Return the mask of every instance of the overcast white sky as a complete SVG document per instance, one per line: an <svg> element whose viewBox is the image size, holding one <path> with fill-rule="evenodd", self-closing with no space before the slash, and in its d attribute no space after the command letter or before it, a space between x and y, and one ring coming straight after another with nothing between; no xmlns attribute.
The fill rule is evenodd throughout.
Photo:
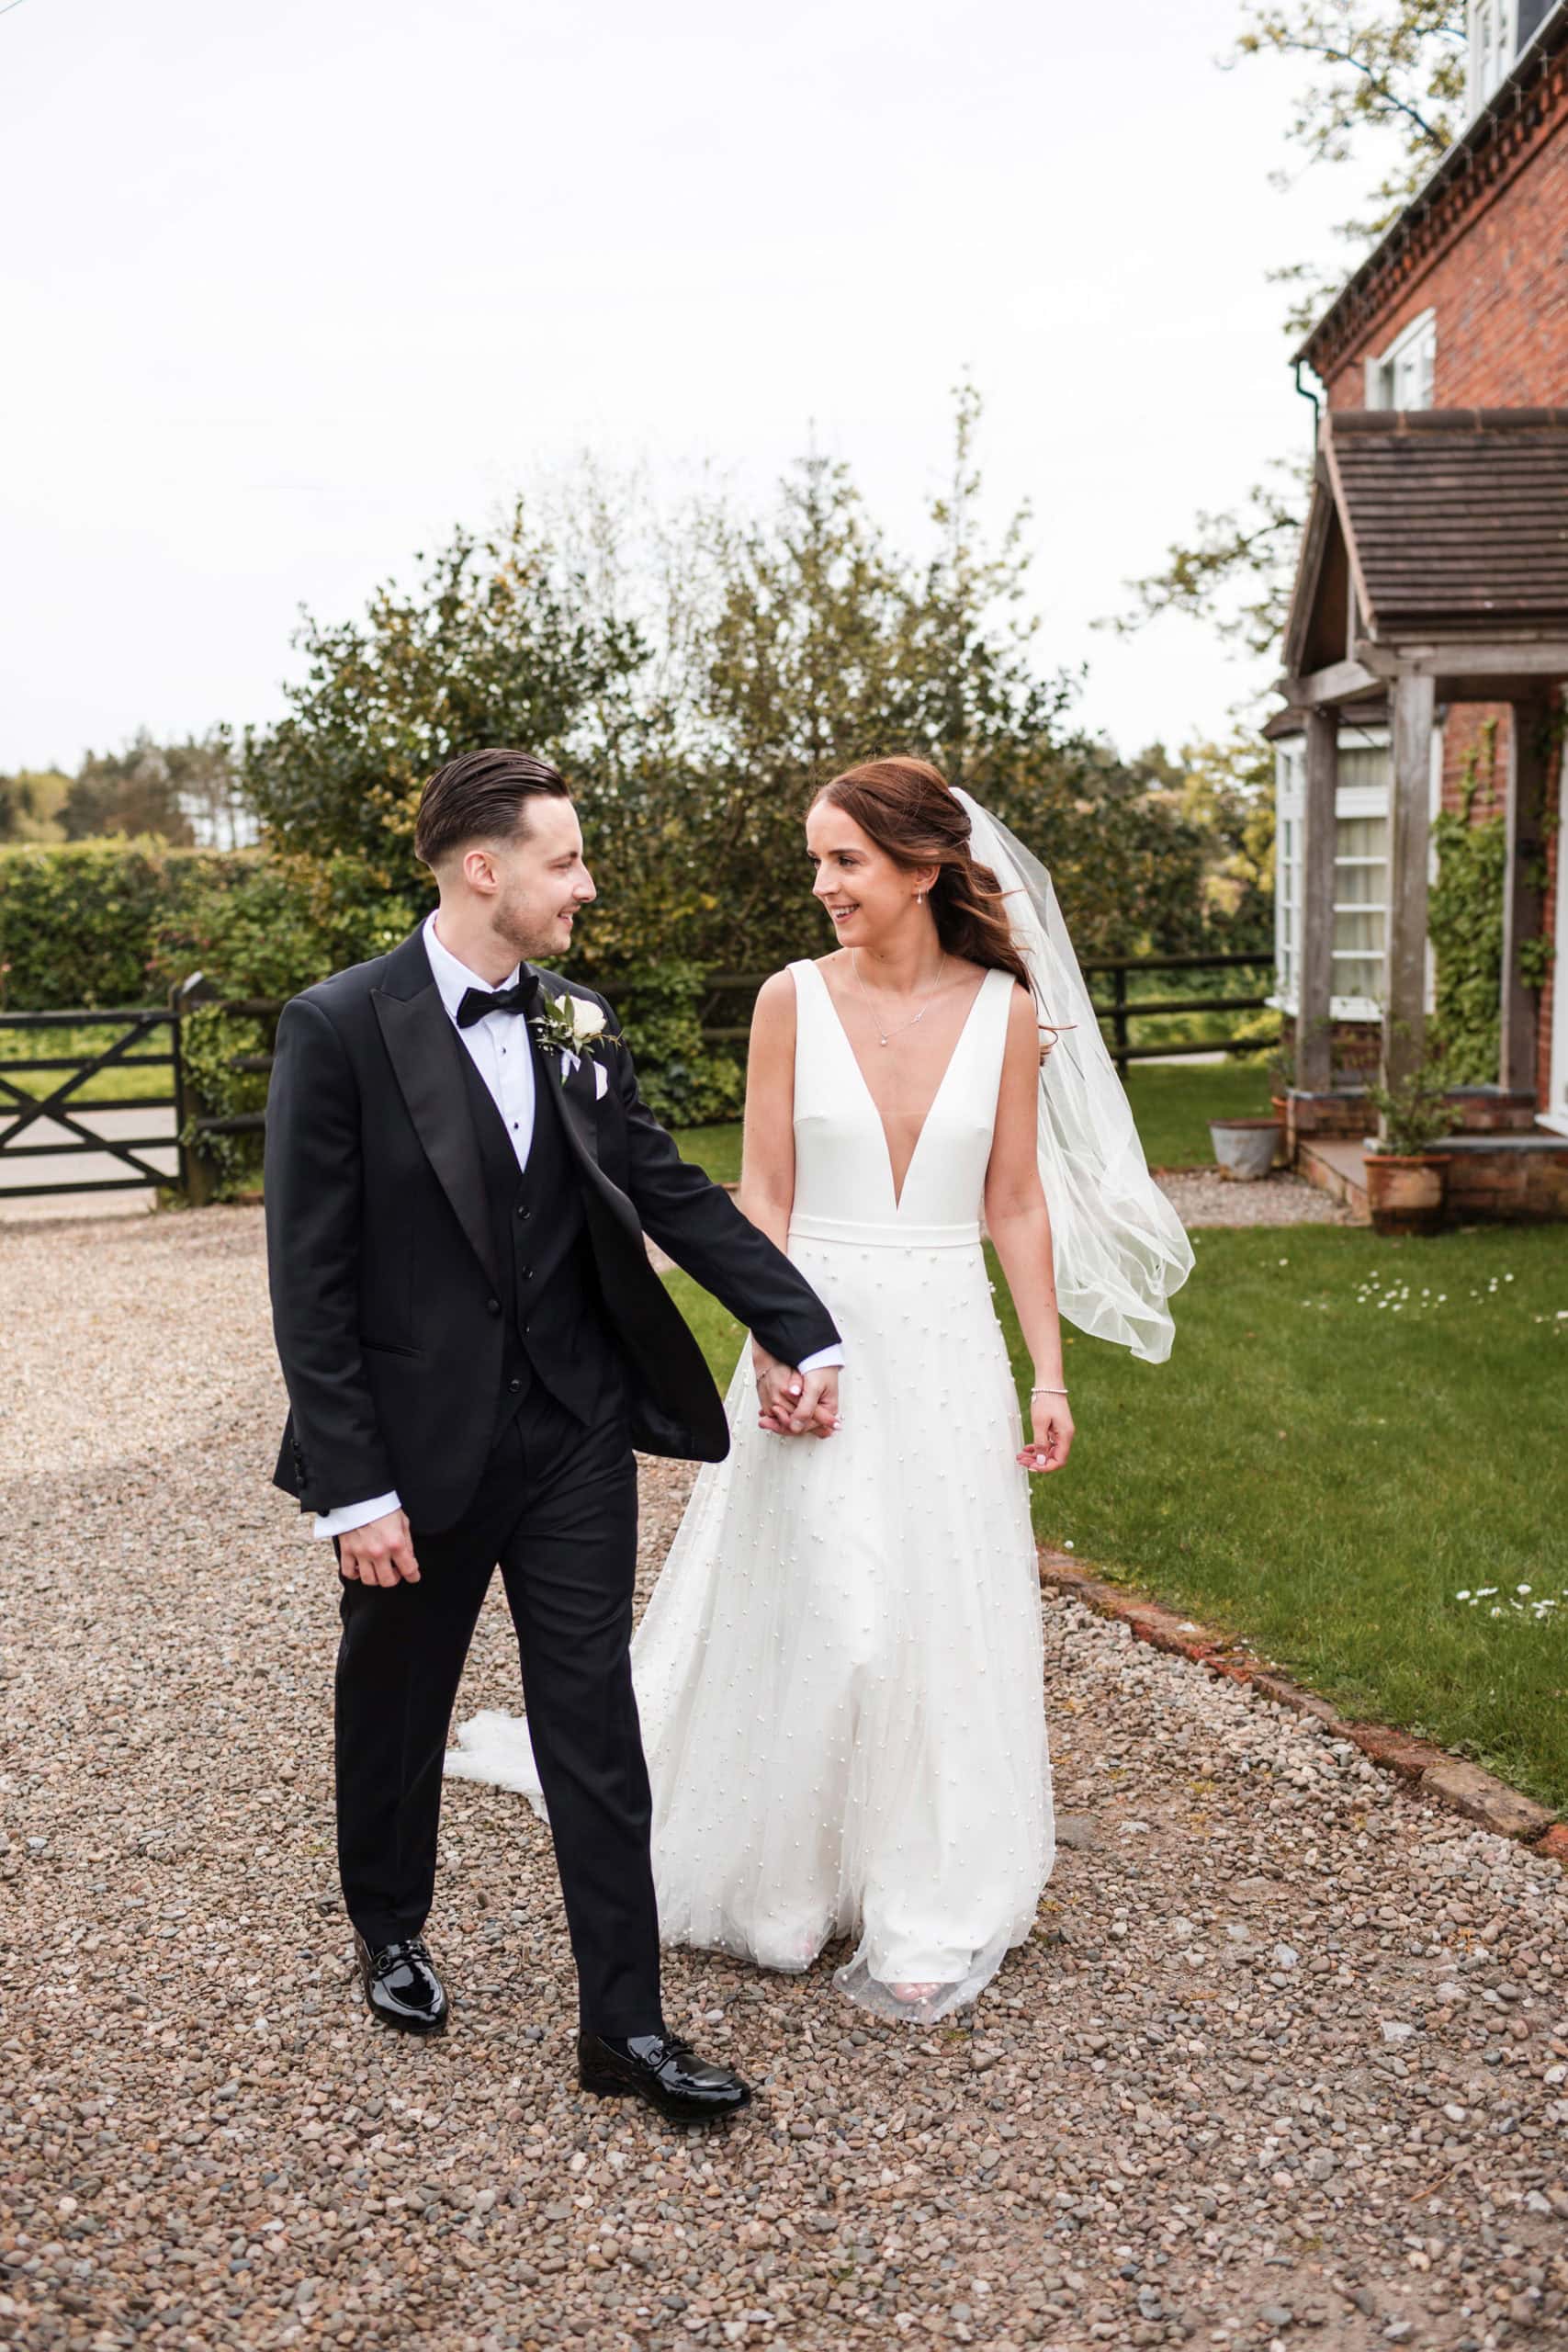
<svg viewBox="0 0 1568 2352"><path fill-rule="evenodd" d="M1315 248L1353 194L1329 181L1272 194L1289 91L1280 67L1216 68L1237 23L1237 0L811 0L764 8L716 0L27 0L0 17L0 187L6 223L0 584L0 769L74 762L85 746L274 715L299 605L340 616L461 520L482 526L511 490L588 447L662 476L711 458L758 494L808 436L851 461L884 523L911 539L946 456L951 387L966 366L987 401L984 464L996 517L1026 494L1036 508L1043 660L1089 667L1083 714L1123 748L1215 729L1260 673L1176 622L1126 644L1089 629L1200 507L1235 498L1270 453L1307 443L1311 413L1293 396L1269 265Z"/></svg>

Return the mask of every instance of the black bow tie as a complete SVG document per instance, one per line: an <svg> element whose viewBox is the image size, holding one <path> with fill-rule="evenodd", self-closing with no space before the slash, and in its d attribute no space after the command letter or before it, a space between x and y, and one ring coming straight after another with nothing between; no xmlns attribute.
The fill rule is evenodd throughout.
<svg viewBox="0 0 1568 2352"><path fill-rule="evenodd" d="M535 1008L540 987L536 974L525 973L513 987L491 991L471 988L466 990L457 1011L457 1025L464 1030L493 1012L529 1015Z"/></svg>

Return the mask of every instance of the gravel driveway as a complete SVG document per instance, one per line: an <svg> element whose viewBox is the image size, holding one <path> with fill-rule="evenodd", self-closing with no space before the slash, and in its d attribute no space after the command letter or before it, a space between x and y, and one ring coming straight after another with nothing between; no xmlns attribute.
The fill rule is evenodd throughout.
<svg viewBox="0 0 1568 2352"><path fill-rule="evenodd" d="M719 2140L585 2099L571 2086L568 1949L545 1835L520 1800L462 1783L448 1789L441 1905L431 1933L457 1996L453 2031L427 2047L372 2027L353 1984L331 1858L329 1703L335 1620L333 1567L267 1480L282 1401L266 1334L259 1215L221 1208L192 1216L0 1227L6 1377L0 1416L0 2343L74 2352L125 2346L580 2347L1017 2346L1533 2345L1566 2331L1568 1883L1554 1866L1441 1812L1319 1731L1062 1600L1046 1603L1047 1673L1062 1848L1035 1928L962 2029L919 2038L846 2008L827 1977L766 1978L722 1959L671 1956L669 2012L762 2086L757 2107ZM505 1703L513 1690L509 1626L491 1598L464 1703ZM653 1571L679 1511L684 1473L647 1470L645 1570Z"/></svg>

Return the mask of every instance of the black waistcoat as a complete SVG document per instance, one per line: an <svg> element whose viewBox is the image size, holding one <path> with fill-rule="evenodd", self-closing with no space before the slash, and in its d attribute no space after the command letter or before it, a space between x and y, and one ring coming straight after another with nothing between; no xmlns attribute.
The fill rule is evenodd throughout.
<svg viewBox="0 0 1568 2352"><path fill-rule="evenodd" d="M525 1168L520 1170L504 1121L465 1046L458 1045L484 1175L495 1259L503 1279L498 1307L506 1319L498 1433L536 1381L585 1423L593 1419L615 1370L615 1347L601 1311L597 1276L588 1239L584 1208L558 1105L545 1099L546 1089L559 1082L551 1058L535 1052L536 1104L533 1134ZM515 1021L516 1050L534 1050L522 1019Z"/></svg>

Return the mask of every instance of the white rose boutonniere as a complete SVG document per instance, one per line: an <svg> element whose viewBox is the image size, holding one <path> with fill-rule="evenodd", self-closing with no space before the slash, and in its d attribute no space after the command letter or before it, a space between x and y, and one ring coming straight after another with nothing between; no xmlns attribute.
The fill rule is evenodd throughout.
<svg viewBox="0 0 1568 2352"><path fill-rule="evenodd" d="M619 1041L606 1034L606 1014L602 1007L567 992L554 998L545 995L542 1010L532 1017L530 1024L543 1046L561 1055L562 1081L581 1057L596 1057Z"/></svg>

